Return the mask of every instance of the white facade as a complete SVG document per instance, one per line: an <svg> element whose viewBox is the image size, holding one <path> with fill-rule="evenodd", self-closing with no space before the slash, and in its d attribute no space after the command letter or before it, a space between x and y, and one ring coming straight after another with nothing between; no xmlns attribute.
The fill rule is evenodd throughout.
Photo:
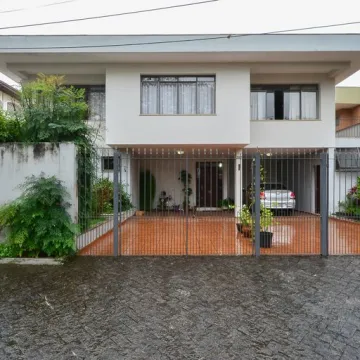
<svg viewBox="0 0 360 360"><path fill-rule="evenodd" d="M39 72L47 74L65 74L68 84L85 85L105 85L106 99L106 122L91 121L91 125L99 129L98 147L134 148L161 149L230 149L240 155L243 149L267 151L274 149L301 149L310 153L318 150L335 148L338 144L335 138L335 85L360 69L360 35L285 35L227 36L201 35L111 36L0 36L0 70L15 80L33 80ZM145 115L141 113L141 76L215 76L215 112L207 115ZM317 117L305 120L251 120L251 87L255 85L274 86L313 85L317 87ZM309 163L308 172L295 175L302 178L302 182L289 184L299 194L298 209L304 211L315 211L315 170L319 162ZM248 171L239 159L232 164L231 180L226 179L226 184L235 184L223 187L223 197L234 195L238 208L241 203L244 174ZM159 184L156 200L160 191L173 192L177 202L181 201L181 185L177 178L177 169L172 169L166 178L163 172L158 180ZM138 202L139 160L129 160L129 181L134 203ZM334 167L329 178L334 185ZM192 175L196 165L190 163Z"/></svg>

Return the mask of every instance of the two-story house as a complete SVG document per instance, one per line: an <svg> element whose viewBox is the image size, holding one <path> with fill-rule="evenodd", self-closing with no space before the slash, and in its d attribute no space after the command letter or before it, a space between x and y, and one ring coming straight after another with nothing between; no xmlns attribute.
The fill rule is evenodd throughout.
<svg viewBox="0 0 360 360"><path fill-rule="evenodd" d="M258 151L271 157L276 153L283 154L274 161L276 169L270 170L272 181L285 183L297 194L297 210L313 212L317 211L319 199L317 192L319 159L313 155L320 151L327 151L333 159L336 146L335 107L335 85L360 69L360 34L301 34L263 35L143 35L109 36L0 36L0 71L17 81L33 80L38 73L65 75L67 83L86 87L92 115L89 121L99 125L104 133L104 141L97 146L115 148L124 153L122 166L135 206L140 207L144 179L140 173L150 169L156 180L156 192L152 207L164 192L171 196L173 202L181 207L184 195L183 188L179 174L184 168L191 176L192 186L189 203L199 209L216 209L222 199L232 198L238 210L246 197L244 190L251 181L251 160L244 156ZM111 171L113 165L110 155L103 159L103 167ZM334 187L334 176L329 176L330 189ZM330 207L336 203L330 190ZM336 170L330 161L330 174ZM312 159L305 167L303 159Z"/></svg>

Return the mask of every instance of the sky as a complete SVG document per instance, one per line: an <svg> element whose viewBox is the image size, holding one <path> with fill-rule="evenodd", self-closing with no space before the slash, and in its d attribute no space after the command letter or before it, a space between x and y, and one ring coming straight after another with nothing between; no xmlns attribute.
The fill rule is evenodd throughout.
<svg viewBox="0 0 360 360"><path fill-rule="evenodd" d="M360 0L343 0L334 6L329 1L321 0L303 0L298 2L286 0L255 0L251 1L231 0L219 0L215 2L199 5L153 12L62 24L31 27L25 28L0 30L0 35L21 34L155 34L212 34L257 33L348 22L360 21ZM0 27L37 23L118 13L196 2L202 0L133 0L129 1L121 0L16 0L0 0ZM302 32L331 33L360 33L360 25L354 25L307 31ZM343 82L338 86L360 86L360 71ZM15 83L0 73L0 79L14 85Z"/></svg>

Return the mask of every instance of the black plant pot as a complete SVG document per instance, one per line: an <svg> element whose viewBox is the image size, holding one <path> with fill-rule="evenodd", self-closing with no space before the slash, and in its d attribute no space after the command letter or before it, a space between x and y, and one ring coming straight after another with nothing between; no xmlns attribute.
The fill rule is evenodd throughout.
<svg viewBox="0 0 360 360"><path fill-rule="evenodd" d="M236 223L237 231L240 232L242 231L242 224L240 223Z"/></svg>
<svg viewBox="0 0 360 360"><path fill-rule="evenodd" d="M263 248L271 248L272 244L273 233L271 232L260 232L260 247Z"/></svg>

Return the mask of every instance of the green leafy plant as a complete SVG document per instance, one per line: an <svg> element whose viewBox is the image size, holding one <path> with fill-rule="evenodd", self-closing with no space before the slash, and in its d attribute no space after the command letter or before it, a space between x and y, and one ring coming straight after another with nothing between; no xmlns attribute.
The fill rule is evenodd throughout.
<svg viewBox="0 0 360 360"><path fill-rule="evenodd" d="M22 85L21 94L21 111L15 113L17 121L21 123L21 141L32 143L49 142L55 143L62 142L73 142L77 147L78 179L78 215L80 227L84 231L89 225L91 216L92 204L91 197L92 193L91 188L95 178L97 161L96 149L94 145L97 137L97 130L89 125L85 120L88 113L88 108L85 96L85 89L77 88L70 86L65 86L65 76L48 76L40 73L36 80Z"/></svg>
<svg viewBox="0 0 360 360"><path fill-rule="evenodd" d="M238 216L237 217L239 222L245 227L252 227L253 219L249 209L246 205L243 205L242 209L238 212Z"/></svg>
<svg viewBox="0 0 360 360"><path fill-rule="evenodd" d="M271 210L271 209L266 208L262 205L261 204L260 215L260 231L266 232L269 231L269 227L273 225L274 223L274 216L272 211Z"/></svg>
<svg viewBox="0 0 360 360"><path fill-rule="evenodd" d="M21 141L22 139L22 130L23 122L12 115L1 110L0 111L0 143L17 142Z"/></svg>
<svg viewBox="0 0 360 360"><path fill-rule="evenodd" d="M27 178L25 182L21 187L23 191L20 197L14 201L0 208L0 228L6 229L6 244L2 246L2 256L28 256L32 257L45 256L51 256L58 257L71 255L75 253L75 245L76 227L72 222L67 210L71 206L67 202L68 195L61 181L53 177L45 177L43 174L38 177L33 176Z"/></svg>
<svg viewBox="0 0 360 360"><path fill-rule="evenodd" d="M148 170L140 171L140 210L144 210L149 211L153 209L153 205L155 197L156 189L156 183L154 175Z"/></svg>
<svg viewBox="0 0 360 360"><path fill-rule="evenodd" d="M224 199L219 201L219 207L225 208L231 210L229 209L233 209L235 208L234 201L234 200L228 197L229 198Z"/></svg>
<svg viewBox="0 0 360 360"><path fill-rule="evenodd" d="M94 185L93 188L92 204L93 202L92 211L93 217L104 214L113 214L113 205L114 183L109 180L108 178L98 180ZM123 184L119 184L119 210L121 205L121 211L128 211L134 207L131 201L131 196L126 192ZM121 204L120 203L121 199Z"/></svg>
<svg viewBox="0 0 360 360"><path fill-rule="evenodd" d="M183 185L183 189L182 190L184 194L183 207L185 210L187 205L188 207L190 204L190 196L192 195L193 191L191 187L188 186L191 185L192 177L192 175L185 170L181 170L179 176L178 180L180 180Z"/></svg>

